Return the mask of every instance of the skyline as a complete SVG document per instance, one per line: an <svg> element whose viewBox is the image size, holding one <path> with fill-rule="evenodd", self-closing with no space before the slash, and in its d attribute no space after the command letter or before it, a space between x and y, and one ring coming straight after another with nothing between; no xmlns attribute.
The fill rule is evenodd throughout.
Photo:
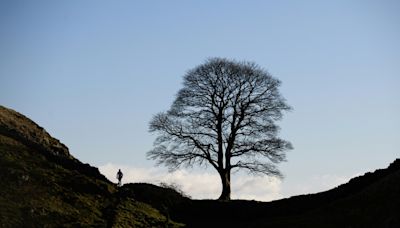
<svg viewBox="0 0 400 228"><path fill-rule="evenodd" d="M399 156L400 138L400 93L398 88L400 84L400 38L399 17L400 4L395 1L344 1L330 2L308 1L301 3L293 1L277 3L258 1L250 3L231 3L227 1L194 3L174 1L170 2L136 3L126 1L117 3L90 1L86 2L14 1L0 3L0 104L22 113L43 127L53 136L68 146L72 155L84 162L96 166L113 181L119 167L125 167L126 172L142 172L146 178L167 179L165 169L153 168L155 163L145 159L146 152L151 149L155 136L148 133L148 123L154 114L168 109L181 86L184 73L200 64L210 57L224 57L239 60L254 61L282 81L281 92L293 110L282 117L280 136L293 144L294 150L287 152L288 162L278 165L286 178L281 182L272 182L273 194L276 198L322 190L366 172L385 167ZM202 170L183 170L182 181L199 179L190 186L210 185L209 189L218 188L220 182L201 183L199 176L213 174L212 169ZM243 173L237 178L239 182L258 180ZM181 186L191 196L192 187ZM179 175L170 179L179 182Z"/></svg>

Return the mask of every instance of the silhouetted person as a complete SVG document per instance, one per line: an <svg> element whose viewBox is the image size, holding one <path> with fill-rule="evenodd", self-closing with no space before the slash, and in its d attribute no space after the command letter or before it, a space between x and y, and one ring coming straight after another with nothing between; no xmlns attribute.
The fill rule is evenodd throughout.
<svg viewBox="0 0 400 228"><path fill-rule="evenodd" d="M121 179L122 181L123 174L119 168L119 172L118 170L116 178L118 179L118 186L121 186L122 184Z"/></svg>

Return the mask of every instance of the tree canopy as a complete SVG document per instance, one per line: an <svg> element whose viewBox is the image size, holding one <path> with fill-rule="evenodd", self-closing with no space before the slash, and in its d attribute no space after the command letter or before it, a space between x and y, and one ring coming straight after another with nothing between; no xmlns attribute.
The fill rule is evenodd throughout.
<svg viewBox="0 0 400 228"><path fill-rule="evenodd" d="M236 169L249 171L254 174L263 174L281 177L282 175L275 164L285 161L285 152L292 147L290 143L278 137L279 126L275 123L283 117L283 112L291 109L279 92L280 81L256 64L251 62L241 62L220 58L211 58L204 63L187 72L184 77L183 88L179 90L175 100L169 110L155 115L150 123L150 131L158 134L152 150L148 152L148 157L174 170L184 166L189 167L202 164L211 165L221 175L222 191L220 199L230 200L230 181L231 171Z"/></svg>

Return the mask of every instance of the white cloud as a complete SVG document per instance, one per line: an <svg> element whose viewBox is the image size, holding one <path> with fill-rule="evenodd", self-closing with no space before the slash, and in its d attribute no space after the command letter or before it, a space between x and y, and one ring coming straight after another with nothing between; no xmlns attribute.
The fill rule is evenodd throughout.
<svg viewBox="0 0 400 228"><path fill-rule="evenodd" d="M157 184L162 182L171 184L172 183L180 186L181 190L195 199L217 199L221 190L221 185L219 176L216 172L206 171L191 171L183 169L170 173L161 168L141 168L117 165L110 163L99 167L100 172L110 180L116 183L116 174L119 168L124 174L123 183L132 183L143 182ZM281 191L281 181L276 178L234 174L232 177L232 198L237 199L242 199L268 201L282 198Z"/></svg>
<svg viewBox="0 0 400 228"><path fill-rule="evenodd" d="M271 177L260 176L254 177L242 175L243 176L237 176L237 178L233 179L233 184L232 188L233 194L232 193L233 198L247 199L251 200L252 199L264 201L269 201L278 199L283 198L281 191L281 180L277 178Z"/></svg>

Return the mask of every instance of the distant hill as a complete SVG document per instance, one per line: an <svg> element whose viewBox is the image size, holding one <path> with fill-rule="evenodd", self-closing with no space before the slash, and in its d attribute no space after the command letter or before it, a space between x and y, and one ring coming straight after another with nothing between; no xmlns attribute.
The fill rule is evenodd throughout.
<svg viewBox="0 0 400 228"><path fill-rule="evenodd" d="M119 188L108 180L94 167L82 163L71 155L66 146L51 136L41 127L23 115L0 105L0 201L0 227L63 227L67 226L80 227L180 227L184 226L191 227L400 227L400 159L395 160L387 169L382 169L354 178L347 183L325 192L314 194L298 196L270 202L263 202L240 200L225 202L210 200L192 200L182 195L173 189L143 183L127 184Z"/></svg>

